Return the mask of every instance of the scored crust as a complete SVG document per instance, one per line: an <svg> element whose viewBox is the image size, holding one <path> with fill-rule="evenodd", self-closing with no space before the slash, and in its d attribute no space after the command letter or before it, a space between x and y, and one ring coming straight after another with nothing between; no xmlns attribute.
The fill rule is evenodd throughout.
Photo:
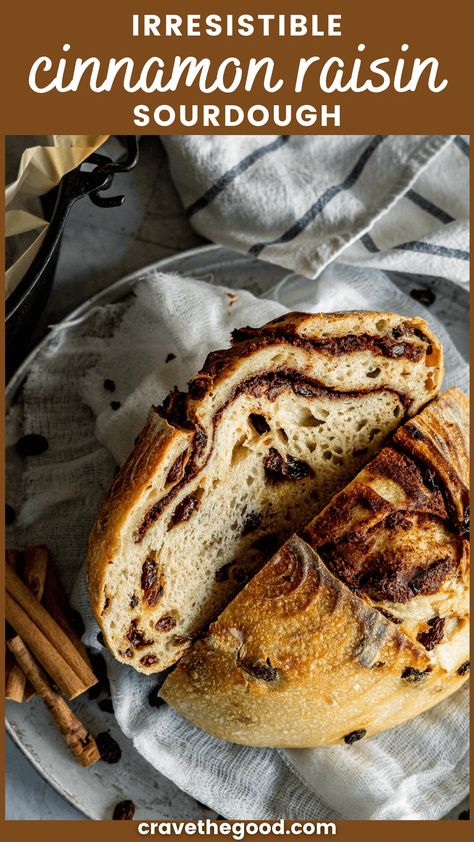
<svg viewBox="0 0 474 842"><path fill-rule="evenodd" d="M350 743L406 721L456 691L469 673L468 598L469 576L468 506L469 471L468 400L458 389L451 389L403 426L375 459L305 527L303 538L293 535L212 624L207 635L195 643L163 685L160 695L190 721L216 736L242 744L273 747L316 747L341 742Z"/></svg>
<svg viewBox="0 0 474 842"><path fill-rule="evenodd" d="M89 544L88 578L91 601L106 642L115 657L145 673L160 671L173 663L279 545L317 511L379 451L388 434L437 394L443 372L441 347L423 320L384 313L359 312L336 314L291 314L261 327L235 330L231 349L210 353L201 372L190 381L187 394L174 391L161 408L153 408L132 454L116 478L93 526Z"/></svg>

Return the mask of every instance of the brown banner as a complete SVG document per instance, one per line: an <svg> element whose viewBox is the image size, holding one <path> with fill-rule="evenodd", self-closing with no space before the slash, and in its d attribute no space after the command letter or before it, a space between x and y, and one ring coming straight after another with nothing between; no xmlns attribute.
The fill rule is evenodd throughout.
<svg viewBox="0 0 474 842"><path fill-rule="evenodd" d="M2 80L4 99L10 105L4 119L4 133L147 133L325 133L409 133L468 132L466 59L471 53L470 28L466 19L468 4L437 5L428 0L399 0L395 3L320 0L318 5L304 0L255 1L250 4L183 0L165 3L123 0L116 4L85 1L72 7L63 0L49 0L45 3L11 3L4 14L6 33ZM176 56L196 61L175 65Z"/></svg>

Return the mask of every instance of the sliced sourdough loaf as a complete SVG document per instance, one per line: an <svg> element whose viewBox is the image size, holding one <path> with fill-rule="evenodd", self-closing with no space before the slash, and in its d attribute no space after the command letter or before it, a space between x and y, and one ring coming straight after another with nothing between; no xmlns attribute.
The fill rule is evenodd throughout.
<svg viewBox="0 0 474 842"><path fill-rule="evenodd" d="M424 711L455 691L469 674L468 599L469 570L468 513L469 462L468 449L468 401L462 393L452 388L397 431L393 439L303 531L303 538L293 535L213 623L206 637L196 642L164 683L160 695L188 719L218 737L253 746L308 747L344 742L350 743L396 725Z"/></svg>
<svg viewBox="0 0 474 842"><path fill-rule="evenodd" d="M381 447L388 434L437 394L442 376L442 349L424 321L385 313L353 312L336 314L291 314L259 328L245 328L234 333L231 349L210 353L201 372L189 382L188 393L173 392L160 409L153 408L133 453L116 478L91 533L88 571L91 600L108 646L117 658L143 672L160 671L175 662L198 635L292 532L305 524Z"/></svg>

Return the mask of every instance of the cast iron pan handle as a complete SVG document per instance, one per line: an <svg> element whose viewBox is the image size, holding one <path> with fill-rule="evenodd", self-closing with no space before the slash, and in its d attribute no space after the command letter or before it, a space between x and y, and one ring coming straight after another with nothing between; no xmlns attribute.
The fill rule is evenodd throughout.
<svg viewBox="0 0 474 842"><path fill-rule="evenodd" d="M95 164L94 169L88 171L79 167L64 176L55 195L56 199L50 222L43 243L21 281L9 297L6 304L6 323L13 321L17 315L18 321L25 308L29 308L28 301L32 299L34 289L46 285L45 275L52 273L61 237L67 217L72 206L79 199L88 195L95 204L101 207L113 207L123 204L124 195L103 197L101 193L111 187L115 173L129 171L134 167L138 159L138 143L136 135L120 138L127 150L123 156L115 162L102 154L94 153L87 158L84 164Z"/></svg>
<svg viewBox="0 0 474 842"><path fill-rule="evenodd" d="M98 163L97 169L92 172L98 175L107 173L110 177L107 184L101 189L107 189L111 184L113 179L113 175L118 172L130 172L135 166L138 159L138 142L136 136L127 136L120 139L127 146L127 150L124 155L115 162L109 160L100 154L94 153L87 159L92 163ZM89 194L92 202L99 207L115 207L121 205L124 200L124 195L119 195L108 197L103 197L98 189Z"/></svg>

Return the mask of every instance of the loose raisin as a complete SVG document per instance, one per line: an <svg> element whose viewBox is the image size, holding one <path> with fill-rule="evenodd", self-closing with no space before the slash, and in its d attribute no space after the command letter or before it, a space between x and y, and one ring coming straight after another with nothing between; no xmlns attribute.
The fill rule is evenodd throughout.
<svg viewBox="0 0 474 842"><path fill-rule="evenodd" d="M135 812L135 805L133 801L129 800L124 800L116 805L114 809L112 819L115 820L132 820L134 816Z"/></svg>
<svg viewBox="0 0 474 842"><path fill-rule="evenodd" d="M469 672L470 670L470 662L468 659L467 661L463 662L457 671L459 675L463 676Z"/></svg>
<svg viewBox="0 0 474 842"><path fill-rule="evenodd" d="M99 701L98 704L99 708L104 712L111 713L109 714L114 714L114 710L112 701L108 698Z"/></svg>
<svg viewBox="0 0 474 842"><path fill-rule="evenodd" d="M115 764L121 759L121 751L120 747L114 738L107 732L101 732L96 737L96 743L103 761L110 764Z"/></svg>
<svg viewBox="0 0 474 842"><path fill-rule="evenodd" d="M417 301L427 307L431 306L434 302L436 297L434 292L427 288L422 289L414 289L410 291L410 296Z"/></svg>

